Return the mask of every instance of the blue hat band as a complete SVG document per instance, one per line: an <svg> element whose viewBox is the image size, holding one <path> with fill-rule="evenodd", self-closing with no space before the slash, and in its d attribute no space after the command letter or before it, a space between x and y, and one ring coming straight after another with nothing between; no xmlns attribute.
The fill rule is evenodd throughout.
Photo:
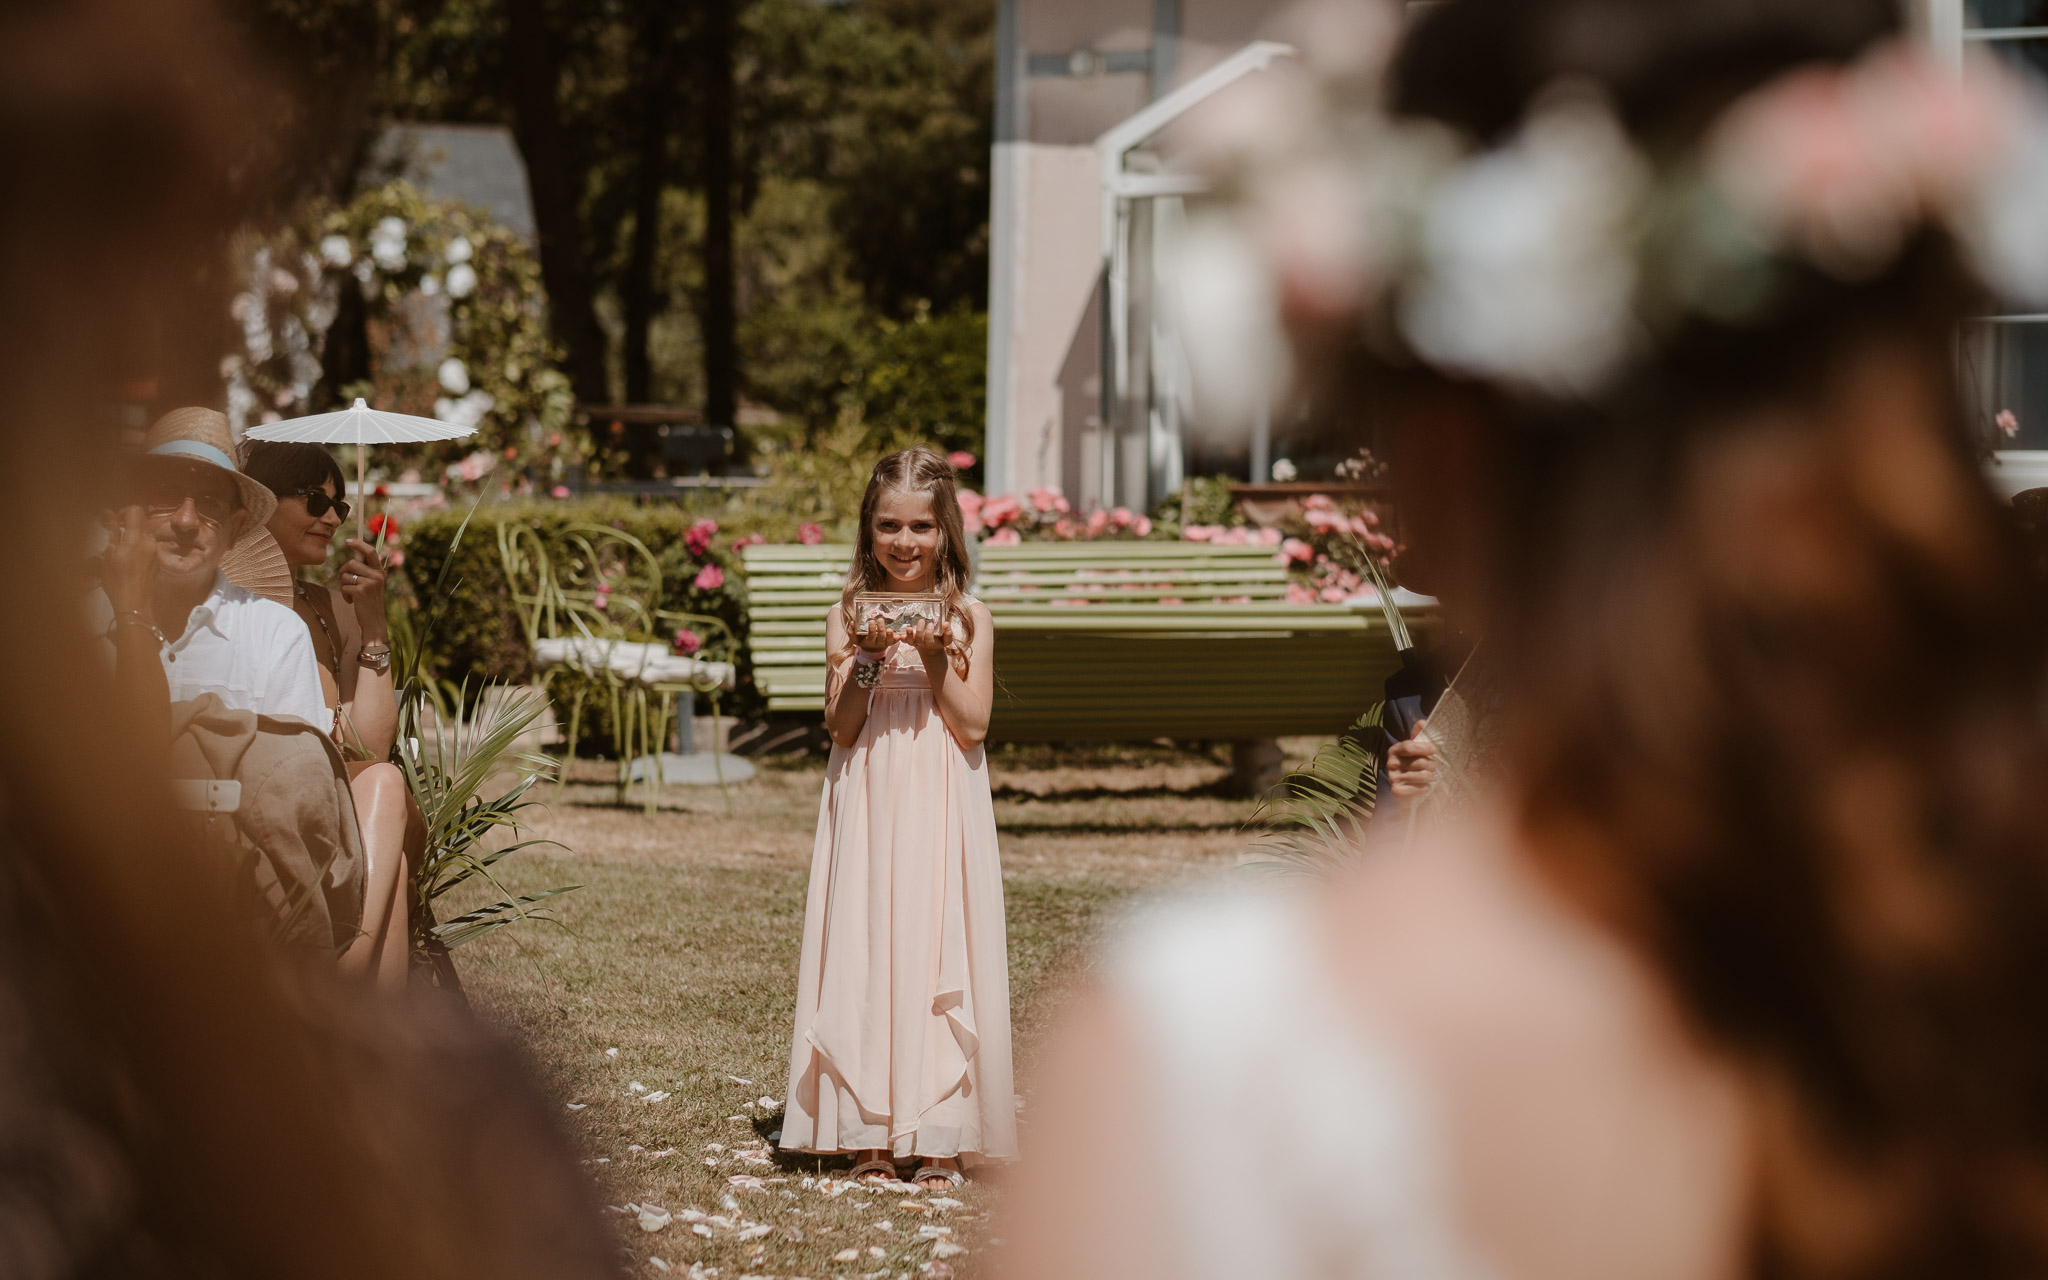
<svg viewBox="0 0 2048 1280"><path fill-rule="evenodd" d="M238 468L228 454L217 448L199 441L187 440L172 440L161 443L148 451L151 455L166 456L188 456L209 462L232 472L238 472Z"/></svg>

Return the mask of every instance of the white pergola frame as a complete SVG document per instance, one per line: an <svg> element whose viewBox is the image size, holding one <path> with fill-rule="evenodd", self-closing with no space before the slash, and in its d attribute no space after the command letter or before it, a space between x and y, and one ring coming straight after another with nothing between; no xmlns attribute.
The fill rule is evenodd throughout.
<svg viewBox="0 0 2048 1280"><path fill-rule="evenodd" d="M1297 56L1292 45L1256 40L1101 134L1095 142L1100 168L1100 244L1103 278L1103 343L1098 437L1100 460L1099 500L1111 507L1117 490L1117 444L1133 394L1130 386L1131 340L1130 258L1132 211L1136 202L1200 194L1211 189L1207 178L1191 174L1126 172L1127 156L1194 107L1245 77L1265 70L1277 59ZM1253 428L1253 477L1263 476L1267 460L1259 455L1269 451L1269 425L1262 418Z"/></svg>

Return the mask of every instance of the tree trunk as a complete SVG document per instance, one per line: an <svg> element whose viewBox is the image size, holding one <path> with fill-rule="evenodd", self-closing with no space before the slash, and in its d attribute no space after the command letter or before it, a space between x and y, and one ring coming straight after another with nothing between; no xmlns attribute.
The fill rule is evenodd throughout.
<svg viewBox="0 0 2048 1280"><path fill-rule="evenodd" d="M734 41L733 0L709 0L704 13L702 48L704 63L704 177L706 208L704 259L705 296L703 337L706 390L705 423L711 427L732 426L736 421L738 370L733 232L734 214Z"/></svg>
<svg viewBox="0 0 2048 1280"><path fill-rule="evenodd" d="M527 169L537 226L542 277L547 292L551 329L567 355L567 373L578 400L599 404L609 400L605 338L595 316L590 270L584 255L576 203L583 177L571 159L557 100L559 71L541 0L507 0L507 59L516 138Z"/></svg>
<svg viewBox="0 0 2048 1280"><path fill-rule="evenodd" d="M621 290L625 324L624 345L625 398L634 404L651 402L650 324L658 310L655 276L663 194L669 169L669 127L675 101L672 20L665 6L656 5L642 37L643 54L637 95L641 110L637 160L633 234ZM654 475L655 431L650 425L629 426L627 474L637 479Z"/></svg>

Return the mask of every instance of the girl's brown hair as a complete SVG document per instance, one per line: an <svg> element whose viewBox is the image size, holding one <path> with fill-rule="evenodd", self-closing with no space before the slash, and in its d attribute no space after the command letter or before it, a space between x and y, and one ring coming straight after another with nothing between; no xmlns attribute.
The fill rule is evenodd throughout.
<svg viewBox="0 0 2048 1280"><path fill-rule="evenodd" d="M2038 1013L2048 982L2048 741L2041 722L2048 632L2020 543L1980 471L1953 364L1955 324L1982 302L1945 240L1925 233L1881 277L1845 284L1812 273L1768 324L1738 330L1696 323L1598 405L1538 409L1465 386L1487 402L1492 460L1472 508L1484 525L1475 568L1486 655L1502 675L1508 779L1532 855L1562 891L1636 948L1701 1036L1748 1085L1756 1136L1750 1275L1774 1277L2015 1277L2048 1274L2048 1031ZM1396 107L1484 138L1500 137L1541 87L1563 76L1597 82L1646 146L1686 146L1731 98L1802 62L1846 62L1897 25L1892 0L1454 0L1422 16L1398 63ZM1410 393L1430 378L1386 373Z"/></svg>
<svg viewBox="0 0 2048 1280"><path fill-rule="evenodd" d="M882 494L893 492L929 495L941 537L934 563L934 587L945 603L949 638L947 648L956 665L964 665L974 637L974 620L966 606L967 590L973 571L957 495L954 469L946 458L929 448L917 447L889 454L877 463L863 495L855 550L841 601L850 638L857 624L852 602L857 592L887 590L889 579L874 550L873 521ZM835 660L851 656L852 639Z"/></svg>

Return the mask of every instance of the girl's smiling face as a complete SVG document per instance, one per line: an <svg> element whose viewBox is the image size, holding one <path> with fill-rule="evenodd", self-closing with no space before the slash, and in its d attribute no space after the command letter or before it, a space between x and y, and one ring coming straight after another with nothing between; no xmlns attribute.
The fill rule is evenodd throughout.
<svg viewBox="0 0 2048 1280"><path fill-rule="evenodd" d="M276 509L267 526L292 567L322 564L326 561L330 544L341 523L338 510L330 505L320 518L310 517L304 495L279 497ZM334 482L330 479L322 482L321 488L331 499L338 496Z"/></svg>
<svg viewBox="0 0 2048 1280"><path fill-rule="evenodd" d="M942 536L930 493L890 490L879 494L873 514L871 533L874 553L888 577L890 589L901 591L929 590L934 579L936 562Z"/></svg>

